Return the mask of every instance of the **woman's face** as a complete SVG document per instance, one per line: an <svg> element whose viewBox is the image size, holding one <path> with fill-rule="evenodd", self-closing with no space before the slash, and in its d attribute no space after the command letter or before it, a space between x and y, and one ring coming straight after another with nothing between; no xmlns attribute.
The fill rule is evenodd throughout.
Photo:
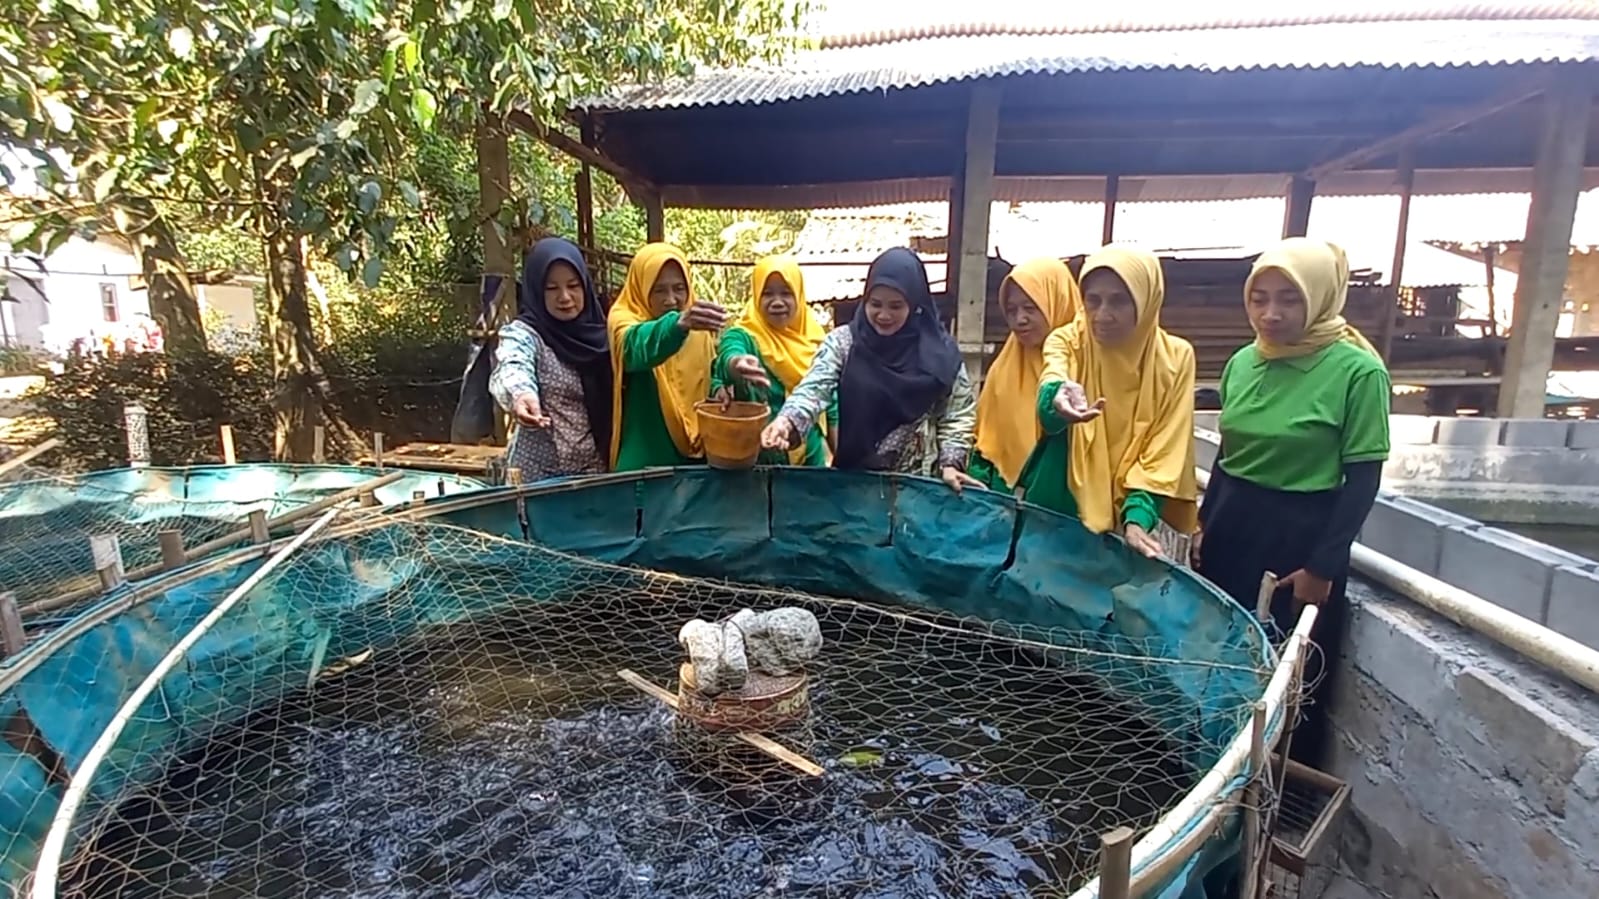
<svg viewBox="0 0 1599 899"><path fill-rule="evenodd" d="M866 298L866 313L869 324L881 336L891 336L903 328L909 317L911 310L910 302L899 290L878 284L870 289Z"/></svg>
<svg viewBox="0 0 1599 899"><path fill-rule="evenodd" d="M795 293L781 274L773 273L767 277L760 296L760 306L761 312L767 323L774 328L780 328L792 321L797 312L797 299Z"/></svg>
<svg viewBox="0 0 1599 899"><path fill-rule="evenodd" d="M1123 279L1111 269L1101 268L1091 272L1082 284L1084 312L1089 321L1095 340L1102 345L1113 347L1125 344L1135 335L1137 324L1137 306Z"/></svg>
<svg viewBox="0 0 1599 899"><path fill-rule="evenodd" d="M1246 307L1251 326L1267 342L1277 344L1291 344L1300 338L1306 329L1308 310L1305 298L1294 282L1279 269L1265 269L1253 278L1246 301Z"/></svg>
<svg viewBox="0 0 1599 899"><path fill-rule="evenodd" d="M682 310L688 303L688 283L686 274L678 263L674 260L664 264L658 273L655 281L650 290L649 299L652 317L658 318L668 312Z"/></svg>
<svg viewBox="0 0 1599 899"><path fill-rule="evenodd" d="M583 284L579 273L569 262L557 261L550 265L545 275L544 302L549 315L557 321L565 322L574 320L582 313L585 302Z"/></svg>
<svg viewBox="0 0 1599 899"><path fill-rule="evenodd" d="M1004 316L1008 327L1019 343L1025 348L1037 348L1042 346L1049 333L1049 323L1040 308L1019 284L1013 281L1006 281L1002 290L1001 303Z"/></svg>

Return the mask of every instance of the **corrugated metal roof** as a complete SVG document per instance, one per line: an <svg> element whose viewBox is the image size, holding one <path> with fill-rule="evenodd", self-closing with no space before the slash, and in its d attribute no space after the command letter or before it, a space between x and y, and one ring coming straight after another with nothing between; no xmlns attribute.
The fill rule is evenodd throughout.
<svg viewBox="0 0 1599 899"><path fill-rule="evenodd" d="M1455 20L1536 21L1599 18L1599 7L1585 0L1558 0L1554 2L1506 2L1494 3L1430 0L1409 3L1404 0L1342 0L1330 8L1316 9L1314 0L1298 0L1298 8L1284 13L1279 0L1252 4L1238 1L1201 4L1199 8L1175 9L1164 3L1145 11L1130 10L1121 5L1107 11L1073 10L1069 21L1061 22L1058 8L1031 0L1009 9L995 10L993 0L989 0L982 19L969 19L964 12L944 20L925 13L913 24L900 26L894 19L903 12L886 3L872 8L850 3L847 13L835 16L830 9L819 15L823 23L849 24L849 29L823 33L818 44L827 49L939 37L1040 34L1090 34L1252 28L1336 24Z"/></svg>
<svg viewBox="0 0 1599 899"><path fill-rule="evenodd" d="M653 109L775 103L824 96L905 89L971 79L1096 72L1182 70L1211 73L1279 69L1490 67L1502 65L1583 63L1599 60L1599 20L1577 18L1554 21L1411 21L1210 29L1201 34L1189 31L1022 35L1006 34L902 40L893 43L796 52L781 65L704 72L690 80L632 88L579 105L591 111Z"/></svg>

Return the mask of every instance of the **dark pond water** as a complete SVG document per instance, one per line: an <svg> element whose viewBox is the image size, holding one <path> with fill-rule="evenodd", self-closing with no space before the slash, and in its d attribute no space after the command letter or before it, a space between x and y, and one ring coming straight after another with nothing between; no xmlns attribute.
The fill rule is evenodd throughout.
<svg viewBox="0 0 1599 899"><path fill-rule="evenodd" d="M820 781L805 781L763 765L708 767L704 756L688 757L667 708L614 677L623 667L675 688L677 629L692 616L716 617L751 601L748 593L678 599L639 594L547 605L484 623L440 631L260 712L173 766L159 790L122 801L68 870L69 895L103 897L851 897L855 899L1028 896L1046 885L1072 889L1097 870L1098 835L1121 823L1151 824L1196 778L1178 762L1176 748L1130 706L1083 679L982 635L944 630L849 604L815 604L828 643L811 673L812 716L807 732L782 734L785 743L829 769Z"/></svg>

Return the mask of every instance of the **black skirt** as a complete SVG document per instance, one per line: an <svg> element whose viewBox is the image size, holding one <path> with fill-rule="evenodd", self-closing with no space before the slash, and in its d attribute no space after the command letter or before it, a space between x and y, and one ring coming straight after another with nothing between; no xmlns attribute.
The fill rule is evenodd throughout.
<svg viewBox="0 0 1599 899"><path fill-rule="evenodd" d="M1203 535L1198 572L1250 610L1255 610L1263 573L1269 571L1281 579L1305 566L1320 543L1339 497L1339 490L1303 493L1276 490L1230 476L1218 464L1213 466L1200 514ZM1330 746L1327 716L1337 655L1341 649L1347 615L1345 604L1347 569L1336 573L1329 599L1320 611L1311 637L1317 648L1306 657L1304 681L1312 690L1301 702L1301 720L1294 733L1289 756L1312 767L1321 767ZM1297 622L1299 607L1287 587L1273 594L1268 631L1280 645Z"/></svg>

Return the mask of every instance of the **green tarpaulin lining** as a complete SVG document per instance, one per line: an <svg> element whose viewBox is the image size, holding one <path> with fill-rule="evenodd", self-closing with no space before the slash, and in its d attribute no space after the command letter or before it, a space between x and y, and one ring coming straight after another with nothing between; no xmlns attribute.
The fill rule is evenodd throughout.
<svg viewBox="0 0 1599 899"><path fill-rule="evenodd" d="M1060 645L1096 651L1072 654L1072 663L1102 676L1178 739L1194 771L1206 770L1247 719L1249 704L1262 693L1274 655L1254 617L1186 570L1138 557L1114 538L1089 534L1074 520L980 490L957 497L940 481L786 467L738 474L686 468L666 476L597 484L524 500L533 543L591 558L688 575L907 605L996 622ZM427 627L487 614L513 601L546 601L572 595L587 581L584 561L504 542L483 542L483 550L463 554L461 532L386 524L355 537L308 546L205 635L132 723L94 782L82 822L132 783L154 780L176 754L205 740L208 728L225 725L278 698L265 686L305 685L316 663L391 645ZM194 580L89 631L44 661L0 700L0 719L24 707L46 740L73 770L124 699L171 645L259 564L252 562ZM32 760L0 747L0 764L9 770L0 799L0 844L11 844L0 877L13 884L31 867L59 794L36 804L44 774ZM482 505L444 512L439 521L520 541L520 519L509 490L487 490ZM1219 841L1189 864L1162 895L1204 896L1202 883L1233 841ZM528 572L514 591L461 590L459 586L510 571Z"/></svg>

